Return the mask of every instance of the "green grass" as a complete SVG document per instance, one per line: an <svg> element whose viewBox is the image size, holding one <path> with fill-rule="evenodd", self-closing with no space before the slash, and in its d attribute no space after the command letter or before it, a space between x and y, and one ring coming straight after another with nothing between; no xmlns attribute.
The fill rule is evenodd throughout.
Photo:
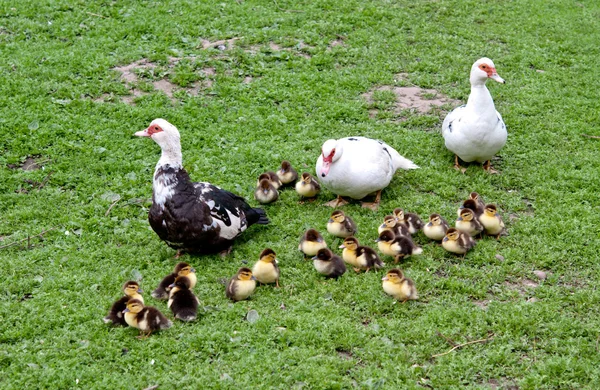
<svg viewBox="0 0 600 390"><path fill-rule="evenodd" d="M3 389L40 388L143 388L158 384L162 388L484 388L599 388L600 382L598 345L600 325L598 195L598 141L581 135L598 135L600 4L590 1L342 1L100 1L96 2L43 0L0 2L0 246L26 241L0 250L0 382ZM176 124L182 135L184 163L194 180L206 180L251 198L256 176L287 158L299 169L311 172L324 139L360 135L383 139L422 168L398 175L384 192L380 211L371 212L354 203L343 209L358 222L360 241L374 246L375 227L397 205L424 216L436 211L451 219L461 200L473 189L501 207L510 235L499 240L483 239L463 261L417 235L425 253L402 266L417 285L421 299L400 306L381 291L381 273L347 274L338 281L324 281L295 249L301 233L310 226L323 230L331 209L321 205L334 196L325 191L316 202L300 204L294 191L283 191L279 201L265 207L272 224L247 230L228 258L183 256L199 270L196 291L203 309L197 323L181 324L141 342L133 329L109 328L101 321L126 279L139 278L147 294L175 264L174 253L150 230L147 220L153 170L160 153L157 144L131 136L158 116ZM463 176L451 169L453 160L438 132L442 116L403 113L403 122L394 117L392 95L379 93L374 107L381 111L372 120L362 94L381 85L405 85L394 76L403 72L411 83L465 102L469 92L468 69L481 56L491 57L507 84L488 86L509 130L509 139L494 166L503 173L492 177L473 164ZM264 246L274 248L280 261L283 288L260 287L250 301L230 304L221 283L247 261L251 266ZM112 68L144 58L160 65L153 71L140 71L139 89L149 92L130 106L119 101L129 91ZM164 77L183 88L205 78L204 68L215 68L214 83L194 97L180 92L174 101L153 89L150 82ZM202 39L216 40L238 38L231 50L202 49ZM441 334L460 344L494 335L489 343L468 345L442 357L431 358L453 347ZM30 155L44 168L26 172L17 167ZM261 316L254 324L243 319L252 308ZM166 305L146 295L146 302L168 312ZM531 273L545 269L549 278L542 282ZM169 69L170 57L187 58ZM540 286L527 288L528 278ZM93 101L107 94L109 102ZM33 236L54 227L40 239ZM344 44L330 47L341 36ZM282 49L270 50L269 41Z"/></svg>

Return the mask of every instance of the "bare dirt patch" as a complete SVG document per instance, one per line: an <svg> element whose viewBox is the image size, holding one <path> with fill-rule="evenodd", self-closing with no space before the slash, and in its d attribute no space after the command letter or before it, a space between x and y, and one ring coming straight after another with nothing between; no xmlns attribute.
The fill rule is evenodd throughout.
<svg viewBox="0 0 600 390"><path fill-rule="evenodd" d="M538 283L530 279L524 278L526 279L521 279L516 281L518 282L505 281L504 284L508 289L518 292L520 296L524 296L528 295L528 290L533 289L538 287L539 285Z"/></svg>
<svg viewBox="0 0 600 390"><path fill-rule="evenodd" d="M214 41L212 42L206 39L202 39L200 44L199 47L203 49L215 48L219 50L228 50L233 48L236 41L242 38L240 37L236 37L224 40L220 40Z"/></svg>
<svg viewBox="0 0 600 390"><path fill-rule="evenodd" d="M8 169L21 169L27 171L39 170L44 163L50 161L47 159L43 159L38 155L34 156L27 156L24 161L20 164L7 164Z"/></svg>
<svg viewBox="0 0 600 390"><path fill-rule="evenodd" d="M490 302L490 300L476 300L478 301L473 301L474 304L483 310L487 310L488 306Z"/></svg>
<svg viewBox="0 0 600 390"><path fill-rule="evenodd" d="M431 89L425 89L414 86L405 87L391 86L385 86L378 87L362 95L369 104L374 104L375 100L373 96L375 91L391 91L395 96L396 102L392 110L398 115L405 110L413 110L419 113L424 114L429 112L436 107L440 108L445 105L458 105L459 102L448 98L442 95L435 90Z"/></svg>

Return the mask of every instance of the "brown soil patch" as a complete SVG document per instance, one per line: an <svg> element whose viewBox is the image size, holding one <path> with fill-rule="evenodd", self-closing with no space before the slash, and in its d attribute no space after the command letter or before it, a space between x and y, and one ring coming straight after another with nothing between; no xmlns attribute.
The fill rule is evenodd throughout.
<svg viewBox="0 0 600 390"><path fill-rule="evenodd" d="M234 38L223 40L219 40L211 42L211 41L204 39L201 40L201 44L198 46L203 49L215 48L221 50L225 50L232 49L234 45L234 43L238 40L242 38L240 37L234 37Z"/></svg>
<svg viewBox="0 0 600 390"><path fill-rule="evenodd" d="M25 171L29 171L38 170L42 167L40 166L42 162L48 162L48 160L40 161L40 156L27 156L23 163L19 164L7 164L8 169L21 169Z"/></svg>
<svg viewBox="0 0 600 390"><path fill-rule="evenodd" d="M373 96L375 91L390 91L395 95L396 101L393 111L398 114L405 110L414 110L422 114L430 112L435 107L441 107L445 105L458 105L459 102L448 98L440 94L436 90L430 89L424 89L416 86L408 87L386 86L381 86L362 95L370 105L375 103Z"/></svg>
<svg viewBox="0 0 600 390"><path fill-rule="evenodd" d="M337 353L339 357L345 360L352 360L353 356L351 352L350 351L342 350L336 350Z"/></svg>
<svg viewBox="0 0 600 390"><path fill-rule="evenodd" d="M527 290L532 288L536 288L540 285L538 283L532 280L528 279L521 279L516 282L516 283L508 281L504 281L504 285L511 290L516 290L519 294L519 295L523 296L527 295Z"/></svg>
<svg viewBox="0 0 600 390"><path fill-rule="evenodd" d="M488 306L490 302L489 300L480 300L476 301L473 301L474 304L483 310L487 310Z"/></svg>
<svg viewBox="0 0 600 390"><path fill-rule="evenodd" d="M331 41L328 46L328 50L330 50L334 47L340 46L344 46L345 44L342 39L338 39Z"/></svg>

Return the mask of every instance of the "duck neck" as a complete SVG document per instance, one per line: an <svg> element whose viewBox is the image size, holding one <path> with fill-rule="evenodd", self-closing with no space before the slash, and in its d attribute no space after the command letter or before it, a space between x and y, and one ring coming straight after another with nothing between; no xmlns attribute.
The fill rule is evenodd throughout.
<svg viewBox="0 0 600 390"><path fill-rule="evenodd" d="M180 143L176 145L165 145L162 149L162 153L160 158L157 164L156 169L163 166L169 166L173 168L182 168L182 156Z"/></svg>
<svg viewBox="0 0 600 390"><path fill-rule="evenodd" d="M484 82L472 82L471 87L471 92L468 99L466 106L467 110L472 112L479 116L488 114L495 115L495 108L493 100L491 95Z"/></svg>

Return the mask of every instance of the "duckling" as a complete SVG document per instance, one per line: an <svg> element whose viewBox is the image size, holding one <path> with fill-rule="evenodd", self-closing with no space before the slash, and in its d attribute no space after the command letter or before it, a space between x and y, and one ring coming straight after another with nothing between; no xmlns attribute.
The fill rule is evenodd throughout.
<svg viewBox="0 0 600 390"><path fill-rule="evenodd" d="M254 197L258 202L262 204L266 204L271 203L277 200L279 196L278 190L274 186L272 181L266 179L262 179L257 187L254 192Z"/></svg>
<svg viewBox="0 0 600 390"><path fill-rule="evenodd" d="M276 254L272 249L266 247L261 253L259 259L255 264L252 270L252 272L258 282L265 284L275 283L277 288L280 288L279 283L280 271L277 263Z"/></svg>
<svg viewBox="0 0 600 390"><path fill-rule="evenodd" d="M327 244L320 233L314 229L308 229L304 234L300 241L298 248L301 251L307 256L315 256L319 250L323 248L327 248Z"/></svg>
<svg viewBox="0 0 600 390"><path fill-rule="evenodd" d="M460 214L463 209L468 209L473 210L476 217L479 217L483 212L484 208L479 206L478 201L474 199L466 199L461 206L457 211L457 214L460 218Z"/></svg>
<svg viewBox="0 0 600 390"><path fill-rule="evenodd" d="M476 202L477 206L477 210L481 211L482 213L485 208L485 203L481 197L477 192L471 192L469 195L469 199L473 199Z"/></svg>
<svg viewBox="0 0 600 390"><path fill-rule="evenodd" d="M449 228L446 233L446 235L442 241L442 245L444 249L452 253L465 255L469 250L475 246L476 242L470 235L463 232L455 228Z"/></svg>
<svg viewBox="0 0 600 390"><path fill-rule="evenodd" d="M103 319L105 323L112 323L112 325L119 325L128 326L124 318L123 311L126 307L129 300L133 298L139 300L143 303L144 301L141 295L142 291L137 281L128 281L123 285L122 289L125 295L121 298L115 302L113 304L107 316Z"/></svg>
<svg viewBox="0 0 600 390"><path fill-rule="evenodd" d="M434 213L429 216L429 221L423 228L423 233L429 238L436 241L440 241L444 238L449 227L448 223L438 214Z"/></svg>
<svg viewBox="0 0 600 390"><path fill-rule="evenodd" d="M379 236L377 240L379 250L386 255L394 257L396 263L406 257L413 255L418 255L422 253L422 248L415 245L410 236L395 236L393 232L385 229Z"/></svg>
<svg viewBox="0 0 600 390"><path fill-rule="evenodd" d="M480 217L480 221L484 228L486 234L496 236L496 239L499 239L500 235L505 231L505 225L497 211L497 207L493 204L489 204L485 206L484 213Z"/></svg>
<svg viewBox="0 0 600 390"><path fill-rule="evenodd" d="M274 188L278 190L281 187L282 183L278 176L275 172L271 171L268 171L260 175L257 181L257 187L260 186L260 182L265 179L269 181L270 181Z"/></svg>
<svg viewBox="0 0 600 390"><path fill-rule="evenodd" d="M295 169L291 165L289 161L284 160L281 164L280 169L276 173L278 177L283 185L292 184L298 179L298 175Z"/></svg>
<svg viewBox="0 0 600 390"><path fill-rule="evenodd" d="M409 300L414 300L418 299L418 294L414 282L410 279L405 277L401 269L391 269L382 279L383 283L382 284L383 290L389 295L403 303Z"/></svg>
<svg viewBox="0 0 600 390"><path fill-rule="evenodd" d="M195 273L195 269L191 267L188 263L184 262L179 262L175 267L173 273L170 274L163 278L159 285L151 294L153 298L161 300L166 300L169 296L170 286L175 280L177 276L187 276L190 280L191 284L190 289L194 288L196 284L197 278Z"/></svg>
<svg viewBox="0 0 600 390"><path fill-rule="evenodd" d="M346 238L343 243L339 248L343 248L342 257L345 262L352 265L355 272L359 272L364 269L367 273L372 267L381 268L385 265L381 260L376 252L372 248L364 246L360 246L358 240L354 237L351 236Z"/></svg>
<svg viewBox="0 0 600 390"><path fill-rule="evenodd" d="M455 223L455 227L459 230L468 234L473 237L479 235L485 229L479 220L480 219L475 216L475 212L470 209L466 208L461 211L460 216Z"/></svg>
<svg viewBox="0 0 600 390"><path fill-rule="evenodd" d="M418 215L414 213L405 213L402 208L397 208L393 210L393 214L396 218L399 223L405 225L408 229L408 230L411 235L417 232L422 229L424 224Z"/></svg>
<svg viewBox="0 0 600 390"><path fill-rule="evenodd" d="M173 283L169 286L170 288L169 299L167 305L173 313L175 318L187 322L194 321L197 317L197 310L199 303L198 299L190 289L191 282L189 278L185 276L178 276Z"/></svg>
<svg viewBox="0 0 600 390"><path fill-rule="evenodd" d="M144 306L143 302L137 299L130 299L127 303L126 307L123 311L126 323L130 326L140 330L140 334L137 338L147 338L152 332L170 328L172 326L172 322L165 317L158 309L148 306Z"/></svg>
<svg viewBox="0 0 600 390"><path fill-rule="evenodd" d="M248 268L242 266L238 271L229 281L226 290L226 296L235 302L247 299L254 291L256 287L256 277L252 274L252 270Z"/></svg>
<svg viewBox="0 0 600 390"><path fill-rule="evenodd" d="M346 268L345 264L341 258L333 253L330 249L324 248L319 250L317 254L312 258L315 269L321 274L326 276L328 278L334 278L336 279L342 275L346 272Z"/></svg>
<svg viewBox="0 0 600 390"><path fill-rule="evenodd" d="M305 198L312 198L318 195L321 189L320 185L315 178L305 171L301 176L301 180L298 181L295 186L296 192L300 195Z"/></svg>
<svg viewBox="0 0 600 390"><path fill-rule="evenodd" d="M411 236L407 226L401 223L399 223L396 217L392 215L384 216L384 223L378 227L378 234L380 234L384 231L388 230L393 232L395 236Z"/></svg>
<svg viewBox="0 0 600 390"><path fill-rule="evenodd" d="M331 234L337 237L345 238L354 235L357 231L357 227L354 221L350 217L345 215L343 211L339 210L335 210L331 215L331 216L327 223L327 231Z"/></svg>

